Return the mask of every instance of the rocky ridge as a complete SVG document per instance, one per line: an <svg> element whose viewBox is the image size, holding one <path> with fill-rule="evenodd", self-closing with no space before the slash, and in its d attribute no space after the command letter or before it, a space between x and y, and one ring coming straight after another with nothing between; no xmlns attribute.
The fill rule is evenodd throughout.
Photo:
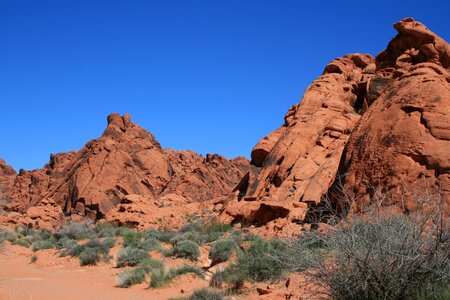
<svg viewBox="0 0 450 300"><path fill-rule="evenodd" d="M120 223L132 220L134 225L153 221L159 214L152 209L155 202L165 202L164 206L183 206L189 203L195 203L192 208L184 213L181 217L198 209L199 204L207 200L227 194L244 174L248 165L248 160L241 158L229 160L217 155L208 155L204 157L191 151L179 151L163 149L152 134L132 122L129 115L121 116L114 113L108 116L108 125L100 138L90 141L79 151L51 155L50 162L41 170L26 171L22 170L17 174L2 161L1 169L2 173L0 184L4 208L8 211L17 212L27 212L26 223L55 224L61 221L64 215L77 215L94 219L107 218ZM129 208L129 213L133 216L126 216L124 212L121 218L115 213L117 209L123 209L124 205ZM138 211L129 207L131 203L140 203ZM140 214L148 216L138 221L136 216ZM171 214L177 214L175 209Z"/></svg>

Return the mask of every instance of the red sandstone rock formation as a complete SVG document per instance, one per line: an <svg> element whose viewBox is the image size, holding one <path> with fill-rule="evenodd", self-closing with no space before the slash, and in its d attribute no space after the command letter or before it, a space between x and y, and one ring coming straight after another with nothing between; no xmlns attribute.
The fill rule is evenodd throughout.
<svg viewBox="0 0 450 300"><path fill-rule="evenodd" d="M409 18L399 22L394 26L399 33L389 44L387 48L376 57L376 72L369 82L366 97L369 107L354 131L347 145L339 173L345 174L345 187L349 194L354 211L359 211L370 204L396 205L408 212L416 210L425 201L432 201L434 206L441 200L445 206L450 204L450 45L429 30L424 25Z"/></svg>
<svg viewBox="0 0 450 300"><path fill-rule="evenodd" d="M450 89L449 84L450 48L448 44L421 24L410 19L405 19L393 26L400 32L389 44L387 49L378 55L375 60L369 55L353 54L337 59L327 65L323 74L308 87L300 103L294 106L286 113L284 125L261 140L253 149L250 170L235 189L235 195L229 199L222 214L222 220L249 222L267 224L268 229L281 231L286 224L303 223L309 206L318 204L328 192L336 176L347 175L344 179L344 187L353 202L353 207L357 212L364 206L378 202L377 194L389 194L390 201L382 205L394 204L408 210L414 210L420 193L430 193L450 204Z"/></svg>
<svg viewBox="0 0 450 300"><path fill-rule="evenodd" d="M108 212L113 211L131 195L139 195L141 205L146 198L151 208L154 204L154 200L166 196L171 197L180 196L182 200L176 203L200 202L227 194L245 173L248 162L244 157L231 160L215 155L202 156L189 151L163 150L154 137L144 129L131 122L129 115L111 114L108 118L108 125L100 138L89 142L79 151L52 155L49 163L42 170L22 171L17 176L12 169L2 162L1 167L2 172L0 184L6 209L10 211L28 211L28 217L38 221L42 220L40 213L52 215L51 220L46 217L46 222L50 221L59 222L62 218L62 211L66 214L76 214L96 219L103 218Z"/></svg>
<svg viewBox="0 0 450 300"><path fill-rule="evenodd" d="M261 140L253 149L251 166L250 170L236 188L238 196L228 203L222 218L226 220L241 220L266 223L279 218L285 218L289 222L303 222L309 203L318 204L334 180L342 153L352 131L360 117L360 113L367 109L364 102L364 93L368 80L372 77L375 70L374 60L370 55L354 54L337 59L327 65L323 74L308 87L301 102L290 109L285 116L285 124Z"/></svg>

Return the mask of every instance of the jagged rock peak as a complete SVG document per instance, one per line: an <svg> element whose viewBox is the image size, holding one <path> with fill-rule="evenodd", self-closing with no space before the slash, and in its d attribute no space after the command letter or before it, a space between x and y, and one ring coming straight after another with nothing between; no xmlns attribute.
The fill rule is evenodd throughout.
<svg viewBox="0 0 450 300"><path fill-rule="evenodd" d="M450 68L450 47L448 43L433 32L429 30L426 26L412 18L405 18L396 23L393 27L399 32L390 42L386 50L382 51L376 58L377 65L377 69L390 68L396 68L400 67L405 63L417 64L423 62L433 62L445 68Z"/></svg>

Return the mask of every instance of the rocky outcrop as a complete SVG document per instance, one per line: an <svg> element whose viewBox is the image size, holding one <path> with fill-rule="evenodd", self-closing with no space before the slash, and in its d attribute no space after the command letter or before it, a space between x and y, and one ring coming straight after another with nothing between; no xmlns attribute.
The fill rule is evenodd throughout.
<svg viewBox="0 0 450 300"><path fill-rule="evenodd" d="M281 230L283 226L304 223L308 212L325 198L333 200L340 209L349 203L355 211L361 211L362 207L380 203L380 199L385 199L383 205L394 204L408 211L415 210L422 195L428 195L434 203L442 201L450 205L450 89L449 84L450 46L420 23L408 18L394 25L399 33L375 59L369 55L355 54L336 59L327 65L322 75L308 87L300 103L294 106L286 113L284 125L261 140L253 149L250 169L235 189L235 194L230 196L222 213L222 219L228 221L261 224ZM346 191L345 200L329 194L337 188Z"/></svg>
<svg viewBox="0 0 450 300"><path fill-rule="evenodd" d="M184 204L192 202L198 203L209 199L227 194L245 173L249 161L244 158L229 160L217 155L202 156L190 151L179 151L163 149L153 136L144 129L131 122L129 115L111 114L108 118L108 125L101 137L88 143L79 151L52 155L50 161L42 170L26 171L21 170L17 175L5 166L2 172L10 174L0 176L5 183L0 183L7 196L4 207L9 211L32 212L33 217L37 217L37 210L47 211L54 210L54 203L66 215L76 214L94 219L100 219L123 203L131 195L139 195L139 200L146 199L151 207L154 201L166 195L180 196ZM53 220L61 220L59 213L53 213Z"/></svg>
<svg viewBox="0 0 450 300"><path fill-rule="evenodd" d="M386 50L376 57L376 73L369 83L367 97L371 103L348 142L339 172L345 176L344 187L349 193L353 210L360 211L371 204L395 205L407 212L416 210L418 206L432 202L433 207L440 202L448 207L450 202L450 46L422 24L409 18L398 22L394 27L400 32L389 44Z"/></svg>
<svg viewBox="0 0 450 300"><path fill-rule="evenodd" d="M375 68L373 56L362 54L354 54L337 59L328 64L323 74L308 87L300 103L294 106L286 113L284 125L261 140L253 149L250 170L236 187L236 197L228 203L222 217L225 221L240 220L261 223L266 223L283 217L290 222L303 222L309 205L319 203L322 196L332 184L339 165L340 158L352 131L360 116L367 108L363 98L367 83L373 75Z"/></svg>

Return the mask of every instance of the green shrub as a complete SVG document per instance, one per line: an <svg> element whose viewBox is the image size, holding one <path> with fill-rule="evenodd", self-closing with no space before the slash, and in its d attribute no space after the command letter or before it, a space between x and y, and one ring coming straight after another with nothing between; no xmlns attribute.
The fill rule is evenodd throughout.
<svg viewBox="0 0 450 300"><path fill-rule="evenodd" d="M139 243L138 246L139 248L144 250L147 251L151 251L156 250L161 248L161 245L159 241L155 238L147 238L149 239L144 238L144 240Z"/></svg>
<svg viewBox="0 0 450 300"><path fill-rule="evenodd" d="M182 265L182 266L172 269L171 269L167 272L166 277L168 280L172 280L172 279L185 274L189 273L193 273L197 275L198 277L203 278L204 276L204 272L198 267L190 265Z"/></svg>
<svg viewBox="0 0 450 300"><path fill-rule="evenodd" d="M120 273L119 273L117 281L116 286L123 288L126 288L134 284L138 284L143 282L145 279L145 273L142 269L136 268L135 268L131 270L125 270Z"/></svg>
<svg viewBox="0 0 450 300"><path fill-rule="evenodd" d="M194 241L200 245L217 240L224 233L231 229L231 225L227 224L223 224L209 219L199 219L195 221L186 225L180 229L180 233L189 234L192 236L184 236L188 239Z"/></svg>
<svg viewBox="0 0 450 300"><path fill-rule="evenodd" d="M115 246L116 242L115 238L113 237L107 237L103 239L102 242L105 246L109 248L113 248Z"/></svg>
<svg viewBox="0 0 450 300"><path fill-rule="evenodd" d="M117 255L117 259L116 266L119 267L126 266L126 265L130 266L134 266L138 264L148 257L148 255L147 251L141 249L130 247L126 247L122 249L121 249Z"/></svg>
<svg viewBox="0 0 450 300"><path fill-rule="evenodd" d="M110 223L106 222L100 222L102 223L97 223L96 227L95 225L95 230L97 233L97 237L102 238L112 238L116 236L116 232L117 228L116 226Z"/></svg>
<svg viewBox="0 0 450 300"><path fill-rule="evenodd" d="M20 237L22 238L17 238L12 241L11 243L14 245L16 245L29 248L32 244L32 240L27 238L28 237Z"/></svg>
<svg viewBox="0 0 450 300"><path fill-rule="evenodd" d="M170 269L166 274L163 269L155 269L150 271L151 278L150 287L155 288L161 287L171 282L175 278L182 275L189 273L193 273L202 278L204 276L203 272L200 268L193 266L188 265L184 265L174 269Z"/></svg>
<svg viewBox="0 0 450 300"><path fill-rule="evenodd" d="M49 240L38 240L32 244L32 250L35 251L46 249L50 249L54 247L55 247L55 243L53 241Z"/></svg>
<svg viewBox="0 0 450 300"><path fill-rule="evenodd" d="M172 230L165 228L163 230L159 231L159 237L158 235L157 239L162 242L168 243L170 239L174 237L176 234L176 232Z"/></svg>
<svg viewBox="0 0 450 300"><path fill-rule="evenodd" d="M31 256L30 263L31 264L36 262L38 258L36 255L32 255L34 256Z"/></svg>
<svg viewBox="0 0 450 300"><path fill-rule="evenodd" d="M198 244L192 241L186 240L182 240L177 243L173 249L173 253L172 253L174 256L186 258L192 260L197 260L200 256L200 250Z"/></svg>
<svg viewBox="0 0 450 300"><path fill-rule="evenodd" d="M123 237L123 245L126 247L137 247L141 241L143 237L143 234L140 232L132 231L128 231Z"/></svg>
<svg viewBox="0 0 450 300"><path fill-rule="evenodd" d="M215 273L214 274L210 282L210 286L217 288L224 288L224 284L226 284L226 289L232 292L237 291L242 288L243 284L246 279L246 274L239 269L236 264L229 264L224 270L220 270Z"/></svg>
<svg viewBox="0 0 450 300"><path fill-rule="evenodd" d="M7 240L10 241L12 241L16 236L16 235L12 230L5 228L0 228L0 243L1 243Z"/></svg>
<svg viewBox="0 0 450 300"><path fill-rule="evenodd" d="M333 231L326 233L314 232L306 232L292 243L292 253L289 257L288 263L293 265L296 270L304 272L313 279L315 284L324 286L332 297L336 299L439 299L449 295L450 281L450 229L448 216L443 216L437 209L429 214L406 216L383 216L375 215L370 218L363 219L354 216L351 220L335 227Z"/></svg>
<svg viewBox="0 0 450 300"><path fill-rule="evenodd" d="M235 241L230 238L226 238L228 239L220 239L214 242L209 252L209 257L212 261L213 266L214 265L218 263L227 261L230 257L232 253L236 246L236 245Z"/></svg>
<svg viewBox="0 0 450 300"><path fill-rule="evenodd" d="M190 297L189 300L222 300L223 298L221 294L211 289L205 288L201 288L203 289L195 290L193 293Z"/></svg>
<svg viewBox="0 0 450 300"><path fill-rule="evenodd" d="M87 247L83 249L79 255L80 263L81 266L90 265L95 265L100 261L101 257L100 252L98 248L93 248Z"/></svg>
<svg viewBox="0 0 450 300"><path fill-rule="evenodd" d="M154 273L159 272L164 272L164 265L162 261L155 260L150 258L146 258L136 267L130 270L124 270L119 274L117 279L116 286L124 288L128 287L134 284L142 283L145 279L145 275Z"/></svg>
<svg viewBox="0 0 450 300"><path fill-rule="evenodd" d="M72 222L65 225L60 229L59 233L62 237L65 236L71 239L78 240L85 239L93 237L95 237L96 233L94 229L94 226L92 221L87 221L80 223L76 222Z"/></svg>
<svg viewBox="0 0 450 300"><path fill-rule="evenodd" d="M281 279L288 269L287 265L281 260L286 256L287 248L287 244L278 239L268 240L264 240L259 238L250 243L250 247L246 250L239 252L236 264L238 269L242 272L245 278L252 281L257 281L276 280Z"/></svg>
<svg viewBox="0 0 450 300"><path fill-rule="evenodd" d="M109 252L109 245L105 242L97 239L89 241L83 244L79 244L74 240L67 238L62 242L60 256L65 256L80 257L80 265L94 265L98 263L102 259L106 261L110 259Z"/></svg>

